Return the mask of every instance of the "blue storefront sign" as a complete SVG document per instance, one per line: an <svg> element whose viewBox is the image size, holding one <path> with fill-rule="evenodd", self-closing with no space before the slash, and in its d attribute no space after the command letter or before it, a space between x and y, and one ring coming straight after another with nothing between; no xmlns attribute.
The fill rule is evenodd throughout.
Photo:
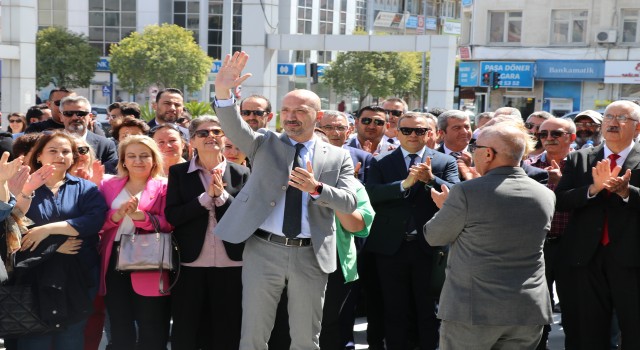
<svg viewBox="0 0 640 350"><path fill-rule="evenodd" d="M212 65L212 67L210 73L218 73L222 65L222 61L214 61Z"/></svg>
<svg viewBox="0 0 640 350"><path fill-rule="evenodd" d="M534 68L535 64L533 62L485 61L481 63L480 75L491 71L500 73L500 86L507 88L532 88L534 83ZM481 86L486 86L480 80Z"/></svg>
<svg viewBox="0 0 640 350"><path fill-rule="evenodd" d="M459 67L458 84L462 87L475 87L479 85L479 67L478 62L460 62Z"/></svg>
<svg viewBox="0 0 640 350"><path fill-rule="evenodd" d="M409 16L405 24L405 27L410 29L414 29L417 28L418 20L417 16Z"/></svg>
<svg viewBox="0 0 640 350"><path fill-rule="evenodd" d="M96 67L96 71L109 72L110 70L110 62L108 57L101 57L99 61L97 62Z"/></svg>
<svg viewBox="0 0 640 350"><path fill-rule="evenodd" d="M538 60L536 63L536 78L542 80L585 81L583 80L600 81L604 80L605 60Z"/></svg>

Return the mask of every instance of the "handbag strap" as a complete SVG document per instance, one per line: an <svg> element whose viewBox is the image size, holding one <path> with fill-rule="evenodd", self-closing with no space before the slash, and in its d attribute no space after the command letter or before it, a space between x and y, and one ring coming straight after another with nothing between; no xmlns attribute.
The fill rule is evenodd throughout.
<svg viewBox="0 0 640 350"><path fill-rule="evenodd" d="M174 280L166 290L164 288L165 283L164 278L164 270L161 262L158 270L160 270L159 287L159 292L164 295L169 293L176 284L180 276L181 264L180 265L181 260L179 248L176 241L171 233L171 245L172 245L171 249L172 253L175 250L177 257L177 267L176 274ZM165 249L162 249L162 257L161 261L165 260L164 259L164 255Z"/></svg>
<svg viewBox="0 0 640 350"><path fill-rule="evenodd" d="M154 228L155 232L159 234L160 232L160 226L158 218L153 214L149 212L146 212L147 216L148 215L151 222Z"/></svg>

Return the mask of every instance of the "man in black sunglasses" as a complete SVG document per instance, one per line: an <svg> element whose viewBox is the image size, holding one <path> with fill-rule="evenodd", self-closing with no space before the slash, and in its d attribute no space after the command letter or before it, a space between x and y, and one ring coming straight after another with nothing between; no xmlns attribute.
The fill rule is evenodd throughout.
<svg viewBox="0 0 640 350"><path fill-rule="evenodd" d="M403 99L395 97L386 99L381 106L388 113L389 121L389 127L385 133L385 141L391 144L398 144L397 133L397 124L398 118L408 111L408 105Z"/></svg>
<svg viewBox="0 0 640 350"><path fill-rule="evenodd" d="M392 150L396 147L383 139L385 133L389 126L387 113L382 107L376 106L364 106L359 112L355 123L355 127L357 134L348 144L349 146L361 149L373 154L374 156L387 151Z"/></svg>
<svg viewBox="0 0 640 350"><path fill-rule="evenodd" d="M424 225L438 210L430 194L431 187L450 186L458 182L458 169L455 158L426 147L430 124L424 115L410 111L398 119L398 139L401 146L393 151L375 157L370 166L366 187L376 214L365 248L369 252L374 253L383 296L385 338L388 349L408 349L407 339L413 334L417 334L420 349L437 349L439 323L435 316L437 295L430 295L430 281L432 270L432 256L437 253L436 247L429 246L421 233ZM418 323L410 323L407 316L413 307Z"/></svg>
<svg viewBox="0 0 640 350"><path fill-rule="evenodd" d="M91 106L89 100L82 96L67 96L61 100L60 108L62 116L62 121L66 131L80 138L84 139L91 145L95 152L97 158L104 164L117 158L116 147L114 142L89 130L89 124L91 121Z"/></svg>
<svg viewBox="0 0 640 350"><path fill-rule="evenodd" d="M240 112L243 120L255 131L256 131L262 128L267 128L270 121L273 117L271 102L265 97L261 95L252 95L247 97L240 102Z"/></svg>
<svg viewBox="0 0 640 350"><path fill-rule="evenodd" d="M62 114L60 110L60 103L62 99L68 96L74 96L77 94L73 91L63 87L54 89L50 92L48 101L46 103L49 107L51 111L51 118L40 122L31 124L25 131L25 133L40 132L47 130L62 129L66 128L63 123Z"/></svg>

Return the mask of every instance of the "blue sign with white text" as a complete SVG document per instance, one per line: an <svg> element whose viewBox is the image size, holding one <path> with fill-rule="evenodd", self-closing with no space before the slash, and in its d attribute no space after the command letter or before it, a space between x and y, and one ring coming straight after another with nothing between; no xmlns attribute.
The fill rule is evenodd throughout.
<svg viewBox="0 0 640 350"><path fill-rule="evenodd" d="M500 73L500 87L507 88L532 88L534 83L534 68L535 64L532 62L502 61L483 61L480 66L480 75L491 71ZM487 86L481 82L480 82L480 86Z"/></svg>
<svg viewBox="0 0 640 350"><path fill-rule="evenodd" d="M216 73L220 70L222 63L222 61L214 61L212 66L211 73Z"/></svg>
<svg viewBox="0 0 640 350"><path fill-rule="evenodd" d="M294 73L294 65L289 63L279 63L277 66L277 75L293 75Z"/></svg>
<svg viewBox="0 0 640 350"><path fill-rule="evenodd" d="M417 16L412 16L414 15L410 16L409 16L405 24L405 27L414 29L417 28L418 20Z"/></svg>
<svg viewBox="0 0 640 350"><path fill-rule="evenodd" d="M605 71L605 60L538 60L536 63L536 78L544 80L562 80L566 81L603 80Z"/></svg>
<svg viewBox="0 0 640 350"><path fill-rule="evenodd" d="M460 62L459 67L458 84L463 87L475 87L479 85L479 67L478 62Z"/></svg>
<svg viewBox="0 0 640 350"><path fill-rule="evenodd" d="M110 62L108 58L107 57L103 57L97 62L96 67L96 71L110 72Z"/></svg>

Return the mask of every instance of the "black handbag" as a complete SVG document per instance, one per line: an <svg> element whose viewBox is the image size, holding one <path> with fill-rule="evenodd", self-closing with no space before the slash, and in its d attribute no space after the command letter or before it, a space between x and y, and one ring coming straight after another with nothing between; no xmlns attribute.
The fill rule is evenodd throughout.
<svg viewBox="0 0 640 350"><path fill-rule="evenodd" d="M12 338L27 335L48 333L55 330L55 327L49 325L42 321L39 315L39 310L32 286L28 285L0 285L0 338Z"/></svg>

